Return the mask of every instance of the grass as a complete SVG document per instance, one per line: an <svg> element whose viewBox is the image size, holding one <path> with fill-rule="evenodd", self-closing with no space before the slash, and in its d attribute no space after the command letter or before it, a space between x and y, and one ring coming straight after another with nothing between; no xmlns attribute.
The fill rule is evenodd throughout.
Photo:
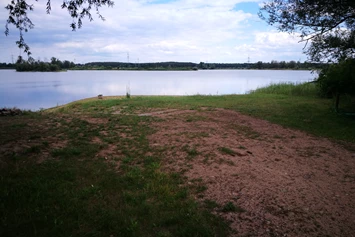
<svg viewBox="0 0 355 237"><path fill-rule="evenodd" d="M303 83L299 84L287 83L280 83L276 84L270 84L269 86L265 87L259 88L251 92L251 94L278 94L282 95L299 96L303 96L316 97L318 94L318 89L316 83Z"/></svg>
<svg viewBox="0 0 355 237"><path fill-rule="evenodd" d="M211 236L215 233L226 235L225 228L220 224L216 224L217 218L200 210L195 202L186 197L186 190L182 188L177 188L178 179L165 174L155 172L153 167L142 169L135 168L126 170L125 175L119 176L102 163L94 162L67 161L63 162L49 162L44 165L27 167L26 171L22 170L12 174L8 174L7 181L4 185L5 189L1 191L2 200L5 207L2 208L2 236L68 236L72 235L81 236L88 235L109 236L113 234L120 236L152 236L164 232L172 236ZM219 232L218 228L224 229ZM86 167L80 170L79 167Z"/></svg>
<svg viewBox="0 0 355 237"><path fill-rule="evenodd" d="M235 156L236 154L237 153L233 150L229 148L225 147L219 147L218 150L222 153L232 156Z"/></svg>
<svg viewBox="0 0 355 237"><path fill-rule="evenodd" d="M15 149L9 148L7 152L3 153L0 165L0 203L1 222L0 236L166 236L227 236L229 231L228 225L220 218L212 214L192 198L191 192L204 192L204 186L198 186L197 190L191 190L183 185L184 179L179 174L161 172L159 152L155 152L150 149L147 137L152 131L149 127L150 118L129 115L113 116L93 116L107 119L105 124L90 123L83 119L87 117L65 115L57 113L37 114L35 119L28 116L9 118L0 118L1 127L0 136L1 143L6 147L15 144L25 144ZM106 158L98 156L100 150L109 147L104 138L109 139L120 152L120 156ZM12 126L20 121L33 126ZM40 130L42 136L36 136L32 142L28 140ZM130 136L124 137L119 136L122 129ZM101 137L102 145L94 142L96 137ZM195 156L196 151L192 148L187 151ZM102 136L100 131L112 131ZM88 113L87 109L81 112Z"/></svg>
<svg viewBox="0 0 355 237"><path fill-rule="evenodd" d="M161 166L161 152L156 148L151 147L147 138L153 131L149 125L156 119L146 116L136 115L154 108L179 109L203 109L208 111L217 108L232 109L248 115L268 120L286 127L298 129L318 136L327 137L337 141L355 142L355 121L353 117L336 114L333 109L333 100L321 99L310 93L286 93L274 90L259 90L247 95L203 96L161 96L120 98L88 99L50 110L34 113L28 112L20 116L10 117L0 117L0 141L2 152L0 162L0 236L203 236L227 236L230 228L224 221L211 213L217 210L223 212L239 212L244 211L231 202L220 207L212 200L201 204L192 199L195 194L202 195L206 188L201 183L192 188L185 184L186 180L179 173L166 173ZM188 159L193 159L200 154L196 147L187 145L184 147ZM259 135L248 128L242 126L237 128L250 138L257 139ZM205 117L186 117L186 122L204 121ZM233 155L233 150L221 146L220 152ZM196 137L208 136L207 132ZM240 145L239 149L246 149Z"/></svg>
<svg viewBox="0 0 355 237"><path fill-rule="evenodd" d="M335 113L334 108L334 101L331 99L318 98L315 84L311 83L297 85L283 84L279 86L273 85L264 89L258 89L250 94L242 95L232 95L210 96L197 95L193 96L152 96L148 97L138 96L130 99L122 98L117 98L101 100L95 100L81 101L56 110L65 113L76 113L84 110L85 113L104 114L112 113L112 108L121 109L126 113L134 113L137 111L144 111L152 108L197 109L203 107L208 109L221 108L236 110L242 113L267 120L284 126L301 130L317 136L327 137L333 139L354 142L355 140L353 132L355 124L354 116L347 116ZM293 95L288 91L303 91L299 88L310 88L307 93L300 93ZM188 122L195 119L187 118ZM348 109L349 105L343 105ZM354 102L347 99L346 101Z"/></svg>
<svg viewBox="0 0 355 237"><path fill-rule="evenodd" d="M235 205L231 202L227 202L221 209L222 212L234 212L241 213L246 211L240 207L239 207Z"/></svg>
<svg viewBox="0 0 355 237"><path fill-rule="evenodd" d="M186 146L183 146L183 150L187 153L187 159L190 160L191 160L196 157L199 153L196 149L196 147L189 147L188 145L184 145Z"/></svg>

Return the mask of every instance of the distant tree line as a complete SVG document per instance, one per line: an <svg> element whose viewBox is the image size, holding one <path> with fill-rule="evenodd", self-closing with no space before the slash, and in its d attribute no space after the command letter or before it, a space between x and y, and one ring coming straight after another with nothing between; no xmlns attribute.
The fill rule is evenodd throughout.
<svg viewBox="0 0 355 237"><path fill-rule="evenodd" d="M324 67L324 64L322 63L318 63L302 62L304 63L293 61L288 61L290 62L283 61L279 61L273 60L270 62L265 62L259 61L252 66L253 68L258 69L320 69Z"/></svg>
<svg viewBox="0 0 355 237"><path fill-rule="evenodd" d="M52 57L50 62L44 62L39 60L35 60L31 57L27 60L25 60L21 57L19 57L16 63L15 67L16 71L22 72L25 71L32 71L49 72L53 72L70 69L75 67L74 63L67 60L62 61L57 58L53 57Z"/></svg>
<svg viewBox="0 0 355 237"><path fill-rule="evenodd" d="M143 63L137 63L115 62L89 62L91 63L82 64L78 64L76 68L76 69L89 70L120 70L118 69L125 70L196 70L198 69L197 64L189 62L165 62Z"/></svg>
<svg viewBox="0 0 355 237"><path fill-rule="evenodd" d="M198 63L186 62L166 62L144 63L111 62L92 62L84 64L75 64L67 60L62 61L54 57L51 58L50 62L45 62L38 60L37 61L30 57L28 60L23 60L20 56L15 64L0 63L0 69L7 69L14 68L18 71L39 71L46 72L66 70L68 69L75 70L202 70L225 69L278 69L283 70L287 69L294 70L303 70L320 69L324 68L327 64L320 63L316 63L289 61L290 62L282 61L278 61L274 60L270 62L265 62L259 61L256 63L208 63L202 62Z"/></svg>
<svg viewBox="0 0 355 237"><path fill-rule="evenodd" d="M146 63L136 63L114 62L94 62L83 64L78 64L75 69L88 70L197 70L230 69L291 69L295 70L310 69L319 69L324 67L324 64L320 63L314 63L290 61L289 62L283 61L278 61L274 60L270 62L264 62L260 61L256 63L209 63L201 62L197 64L190 62L168 62Z"/></svg>
<svg viewBox="0 0 355 237"><path fill-rule="evenodd" d="M15 64L9 63L0 63L0 69L15 69Z"/></svg>
<svg viewBox="0 0 355 237"><path fill-rule="evenodd" d="M324 64L320 63L316 63L302 62L304 63L293 61L288 61L290 62L273 60L270 62L265 62L259 61L256 63L205 63L201 62L199 65L199 69L287 69L300 70L319 69L324 67Z"/></svg>

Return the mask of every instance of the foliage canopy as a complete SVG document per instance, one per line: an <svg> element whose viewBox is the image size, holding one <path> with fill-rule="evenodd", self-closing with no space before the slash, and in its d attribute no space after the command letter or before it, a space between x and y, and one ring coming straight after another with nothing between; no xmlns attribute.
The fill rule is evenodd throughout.
<svg viewBox="0 0 355 237"><path fill-rule="evenodd" d="M5 35L9 35L9 26L12 25L16 27L19 31L20 35L19 41L15 41L19 48L23 49L25 53L29 56L31 55L30 49L29 45L25 41L23 36L23 32L27 32L34 27L34 25L30 18L27 15L28 12L34 10L34 5L30 1L32 0L12 0L5 8L8 10L9 14L5 27ZM103 6L113 6L114 2L111 0L64 0L60 7L67 10L70 16L73 20L69 27L74 31L78 28L82 28L82 20L87 17L91 22L93 19L91 12L94 10L97 14L100 19L104 20L104 17L99 13L99 8ZM46 11L49 15L52 9L51 4L51 0L47 0L46 7ZM36 2L39 0L35 0Z"/></svg>
<svg viewBox="0 0 355 237"><path fill-rule="evenodd" d="M335 62L355 57L355 1L351 0L273 0L265 3L259 12L259 16L271 25L275 25L279 31L294 33L300 33L300 36L306 43L304 50L309 57L311 61L320 62L322 61ZM308 42L310 47L306 47Z"/></svg>
<svg viewBox="0 0 355 237"><path fill-rule="evenodd" d="M355 95L355 1L351 0L272 0L264 4L259 13L260 17L265 20L271 25L275 25L279 31L294 33L299 33L302 40L306 42L304 52L308 55L310 60L316 62L336 62L321 70L318 80L320 91L323 96L333 96L336 98L335 107L338 112L340 94ZM307 48L308 42L310 44Z"/></svg>
<svg viewBox="0 0 355 237"><path fill-rule="evenodd" d="M324 96L332 96L330 95L336 96L340 94L346 94L355 95L355 59L348 59L338 64L334 64L322 70L320 74L318 79L321 90Z"/></svg>

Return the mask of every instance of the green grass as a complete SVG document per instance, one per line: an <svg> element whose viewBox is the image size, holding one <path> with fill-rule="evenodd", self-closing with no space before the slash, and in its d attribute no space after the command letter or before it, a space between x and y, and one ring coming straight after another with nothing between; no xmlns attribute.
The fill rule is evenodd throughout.
<svg viewBox="0 0 355 237"><path fill-rule="evenodd" d="M316 83L303 83L299 84L287 83L280 83L276 84L269 84L271 85L265 87L259 88L251 92L253 94L278 94L282 95L299 96L305 96L316 97L318 94L318 89Z"/></svg>
<svg viewBox="0 0 355 237"><path fill-rule="evenodd" d="M186 189L178 187L180 180L170 175L159 172L151 165L141 169L127 167L123 175L118 175L104 163L100 162L87 161L83 162L67 160L63 162L48 162L42 165L28 166L23 171L6 173L6 180L2 180L1 198L2 224L1 236L109 236L113 234L119 236L155 236L161 232L173 236L201 236L226 235L226 226L217 218L204 211L191 199L186 196Z"/></svg>
<svg viewBox="0 0 355 237"><path fill-rule="evenodd" d="M237 153L233 150L229 148L225 147L219 147L218 150L222 153L232 156L235 156L236 154Z"/></svg>
<svg viewBox="0 0 355 237"><path fill-rule="evenodd" d="M237 206L231 202L227 202L222 208L221 211L224 212L234 212L241 213L246 211L240 207Z"/></svg>
<svg viewBox="0 0 355 237"><path fill-rule="evenodd" d="M196 148L197 147L189 147L188 145L184 145L186 146L183 146L183 150L185 151L187 155L187 159L190 160L191 160L196 157L199 153Z"/></svg>

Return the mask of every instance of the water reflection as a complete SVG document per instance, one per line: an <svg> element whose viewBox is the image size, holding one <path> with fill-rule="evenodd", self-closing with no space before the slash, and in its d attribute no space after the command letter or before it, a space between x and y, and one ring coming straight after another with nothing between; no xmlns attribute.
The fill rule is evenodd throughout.
<svg viewBox="0 0 355 237"><path fill-rule="evenodd" d="M18 73L12 70L0 70L0 107L17 107L23 109L37 110L41 108L47 108L68 103L72 101L95 96L102 94L107 96L112 95L126 95L126 86L130 87L131 95L193 95L197 94L210 95L235 94L243 94L249 91L272 83L285 82L289 82L298 83L313 80L314 76L308 71L282 71L266 70L262 71L254 70L224 70L202 71L175 71L171 72L163 71L73 71L58 73Z"/></svg>

